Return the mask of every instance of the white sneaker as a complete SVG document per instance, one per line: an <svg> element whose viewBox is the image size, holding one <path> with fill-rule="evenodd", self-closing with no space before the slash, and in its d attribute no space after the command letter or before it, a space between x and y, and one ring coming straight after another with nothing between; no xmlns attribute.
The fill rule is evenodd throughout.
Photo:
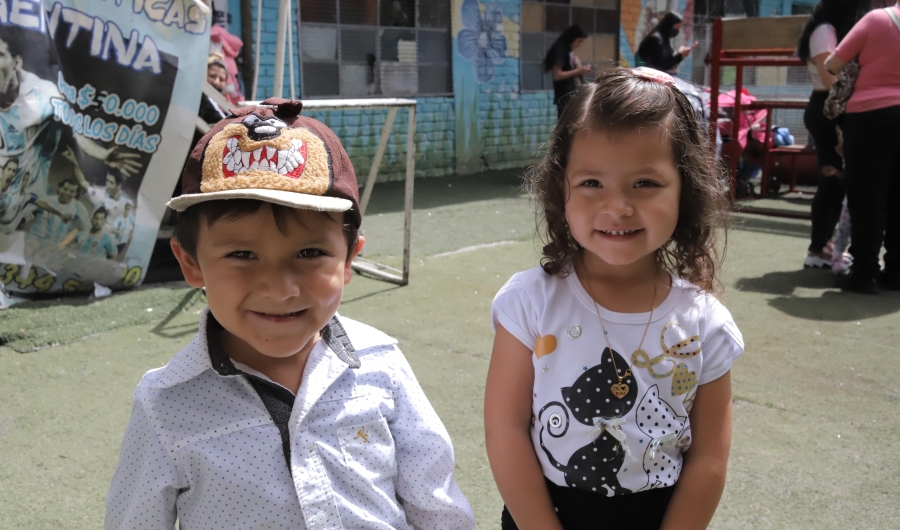
<svg viewBox="0 0 900 530"><path fill-rule="evenodd" d="M833 273L837 274L849 269L853 261L853 256L846 252L844 252L839 255L835 255L832 260L831 269Z"/></svg>
<svg viewBox="0 0 900 530"><path fill-rule="evenodd" d="M806 256L803 263L803 268L832 268L832 261L831 256L821 253L817 253L815 254L810 252Z"/></svg>

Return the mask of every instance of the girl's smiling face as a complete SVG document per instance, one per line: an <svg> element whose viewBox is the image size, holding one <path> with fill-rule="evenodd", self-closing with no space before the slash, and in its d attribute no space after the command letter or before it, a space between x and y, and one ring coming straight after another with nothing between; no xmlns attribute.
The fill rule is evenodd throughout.
<svg viewBox="0 0 900 530"><path fill-rule="evenodd" d="M670 138L663 126L649 126L615 135L585 130L575 134L566 168L566 195L565 216L573 237L589 253L608 265L625 266L656 259L655 252L667 242L674 232L678 221L681 186L681 179L674 160Z"/></svg>

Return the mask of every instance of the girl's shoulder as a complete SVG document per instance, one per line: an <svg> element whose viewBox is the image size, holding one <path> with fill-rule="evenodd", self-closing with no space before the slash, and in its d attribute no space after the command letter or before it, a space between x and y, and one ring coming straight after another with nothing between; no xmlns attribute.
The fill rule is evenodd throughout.
<svg viewBox="0 0 900 530"><path fill-rule="evenodd" d="M539 266L515 274L500 288L493 301L493 308L516 306L524 306L539 312L546 306L561 295L566 296L567 278L565 274L553 275L547 273Z"/></svg>
<svg viewBox="0 0 900 530"><path fill-rule="evenodd" d="M679 312L692 313L695 318L702 319L708 322L720 322L733 321L731 313L716 296L703 290L696 285L672 274L672 296L676 297L675 305L681 308Z"/></svg>
<svg viewBox="0 0 900 530"><path fill-rule="evenodd" d="M514 274L504 285L498 292L497 297L506 292L512 291L539 292L545 292L557 289L565 285L566 281L565 272L561 275L552 275L547 273L539 266Z"/></svg>

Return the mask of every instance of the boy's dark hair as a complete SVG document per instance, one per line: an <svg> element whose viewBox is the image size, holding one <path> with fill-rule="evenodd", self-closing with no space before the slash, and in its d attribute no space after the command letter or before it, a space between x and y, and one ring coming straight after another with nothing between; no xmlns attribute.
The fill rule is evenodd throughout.
<svg viewBox="0 0 900 530"><path fill-rule="evenodd" d="M5 168L11 163L13 162L17 164L20 168L20 164L18 158L18 157L13 156L13 157L8 158L5 162L2 167Z"/></svg>
<svg viewBox="0 0 900 530"><path fill-rule="evenodd" d="M106 217L108 217L108 211L104 206L100 206L93 212L92 217L96 217L97 215L101 213Z"/></svg>
<svg viewBox="0 0 900 530"><path fill-rule="evenodd" d="M270 207L279 231L285 235L287 231L287 217L293 214L298 209L263 201L251 199L229 199L208 201L196 204L179 213L178 220L173 236L184 250L191 256L196 259L198 236L200 229L200 223L205 221L209 226L221 219L236 220L245 217L254 213L264 206ZM351 212L344 212L343 227L347 239L348 261L359 240L358 230L350 217Z"/></svg>
<svg viewBox="0 0 900 530"><path fill-rule="evenodd" d="M71 178L66 178L59 182L58 186L57 187L58 191L63 186L68 184L74 186L78 189L79 185L77 181Z"/></svg>
<svg viewBox="0 0 900 530"><path fill-rule="evenodd" d="M549 274L565 274L567 265L581 248L568 229L565 214L567 195L566 168L572 144L577 133L585 130L616 135L634 130L643 125L658 124L664 127L671 138L675 164L681 178L681 188L678 220L674 233L668 242L656 252L659 264L710 293L718 289L717 273L724 256L724 248L717 248L717 228L725 227L727 199L726 191L709 143L707 126L698 119L689 101L674 86L647 80L625 69L614 69L578 91L567 104L552 134L547 151L541 162L527 173L525 186L540 207L538 211L538 234L544 244L541 266Z"/></svg>

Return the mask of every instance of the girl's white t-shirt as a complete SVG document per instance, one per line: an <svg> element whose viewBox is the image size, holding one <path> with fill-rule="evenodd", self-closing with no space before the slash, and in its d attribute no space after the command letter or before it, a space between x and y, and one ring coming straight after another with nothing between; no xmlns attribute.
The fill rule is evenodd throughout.
<svg viewBox="0 0 900 530"><path fill-rule="evenodd" d="M823 23L816 27L810 36L809 45L810 51L809 56L812 58L825 53L832 53L836 50L837 44L836 30L830 23ZM813 84L815 90L825 90L825 87L817 68L811 60L806 62Z"/></svg>
<svg viewBox="0 0 900 530"><path fill-rule="evenodd" d="M730 370L733 360L743 352L743 339L728 310L719 301L688 282L673 276L671 292L654 312L640 352L636 352L650 313L617 313L599 307L615 358L611 358L593 302L573 272L565 276L551 276L538 267L514 275L500 290L493 301L492 317L495 328L500 324L531 350L534 370L532 440L545 477L556 483L610 496L674 485L680 473L683 452L690 446L690 426L688 416L698 386L718 379ZM621 375L631 368L632 374L623 378L628 392L619 399L610 390L618 383L613 362Z"/></svg>

